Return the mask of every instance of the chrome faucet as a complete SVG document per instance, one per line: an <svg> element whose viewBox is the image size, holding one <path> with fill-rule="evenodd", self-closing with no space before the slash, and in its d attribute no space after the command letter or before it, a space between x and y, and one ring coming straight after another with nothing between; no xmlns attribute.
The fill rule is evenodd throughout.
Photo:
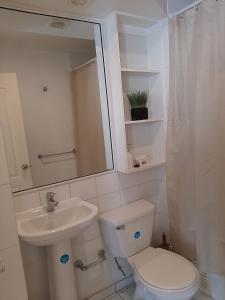
<svg viewBox="0 0 225 300"><path fill-rule="evenodd" d="M59 202L54 199L54 196L57 195L53 192L47 192L46 196L47 202L47 207L46 205L45 210L49 213L50 213L54 212L59 203Z"/></svg>

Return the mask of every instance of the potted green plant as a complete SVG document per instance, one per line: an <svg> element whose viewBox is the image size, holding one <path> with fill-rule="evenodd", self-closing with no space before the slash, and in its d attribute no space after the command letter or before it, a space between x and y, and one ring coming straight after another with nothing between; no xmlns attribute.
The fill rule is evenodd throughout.
<svg viewBox="0 0 225 300"><path fill-rule="evenodd" d="M131 118L133 120L131 121L148 119L148 108L145 106L147 106L148 96L148 91L135 91L127 94L128 99L130 103L131 109Z"/></svg>

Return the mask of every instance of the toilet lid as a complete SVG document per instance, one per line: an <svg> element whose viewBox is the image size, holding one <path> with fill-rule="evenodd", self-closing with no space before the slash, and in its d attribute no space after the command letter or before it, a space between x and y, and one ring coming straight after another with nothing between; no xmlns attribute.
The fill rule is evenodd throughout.
<svg viewBox="0 0 225 300"><path fill-rule="evenodd" d="M140 278L148 284L161 289L170 290L174 290L183 289L192 285L195 281L197 277L197 271L193 264L186 259L176 254L160 249L154 249L159 251L152 256L152 251L144 253L144 257L140 257L141 253L138 254L136 258L134 256L133 262L136 270Z"/></svg>

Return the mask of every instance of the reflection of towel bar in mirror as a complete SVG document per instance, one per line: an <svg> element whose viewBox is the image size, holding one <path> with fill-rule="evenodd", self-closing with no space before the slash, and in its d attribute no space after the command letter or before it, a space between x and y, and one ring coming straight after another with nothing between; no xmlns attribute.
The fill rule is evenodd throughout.
<svg viewBox="0 0 225 300"><path fill-rule="evenodd" d="M40 159L56 156L70 154L76 154L76 150L75 148L71 150L72 151L58 153L46 154L40 154L38 155L38 159Z"/></svg>

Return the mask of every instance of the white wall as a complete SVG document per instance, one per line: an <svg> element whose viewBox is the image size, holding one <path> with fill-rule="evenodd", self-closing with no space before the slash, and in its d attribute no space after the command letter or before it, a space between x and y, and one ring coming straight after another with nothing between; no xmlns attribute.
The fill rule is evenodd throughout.
<svg viewBox="0 0 225 300"><path fill-rule="evenodd" d="M50 190L56 192L56 199L62 201L71 196L77 196L98 206L99 213L118 207L139 199L144 198L155 204L155 214L153 240L153 244L158 245L161 241L161 233L168 230L168 218L165 194L165 181L163 168L159 168L154 170L142 172L137 174L127 175L119 174L113 171L105 174L93 176L64 183L28 192L19 193L14 195L14 201L16 212L20 212L26 209L43 205L45 200L46 192ZM30 300L48 300L48 292L46 262L46 258L44 249L30 246L22 242L22 248L23 260L27 281ZM107 261L85 272L78 270L76 271L78 285L79 295L81 299L88 297L123 278L109 254L107 253ZM85 264L92 262L97 259L97 251L105 247L101 234L98 222L97 220L86 230L73 240L74 259L82 259ZM122 261L128 276L131 271L126 262Z"/></svg>
<svg viewBox="0 0 225 300"><path fill-rule="evenodd" d="M22 107L30 161L32 168L33 184L39 186L47 183L56 182L76 177L76 157L72 154L52 160L49 159L44 162L37 158L38 153L53 153L69 151L76 147L75 134L75 116L73 104L74 103L71 92L71 78L69 60L69 54L61 52L46 51L18 48L1 47L0 52L0 72L13 72L17 74ZM45 85L48 89L47 93L42 91Z"/></svg>
<svg viewBox="0 0 225 300"><path fill-rule="evenodd" d="M6 161L1 125L0 126L0 263L5 263L5 272L0 273L0 298L6 300L28 300L27 296L26 287L22 263L17 232L12 198Z"/></svg>

